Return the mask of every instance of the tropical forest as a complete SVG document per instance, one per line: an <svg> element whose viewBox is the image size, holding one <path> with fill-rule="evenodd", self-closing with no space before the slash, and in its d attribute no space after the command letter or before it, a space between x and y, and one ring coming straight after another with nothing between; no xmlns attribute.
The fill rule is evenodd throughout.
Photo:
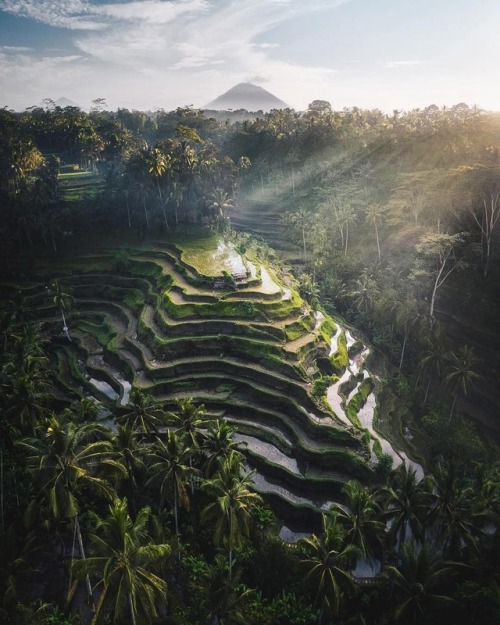
<svg viewBox="0 0 500 625"><path fill-rule="evenodd" d="M49 101L21 112L0 108L0 623L7 625L435 625L494 625L500 615L500 115L465 104L388 112L351 107L338 110L326 100L313 100L303 113L286 108L251 114L245 111L218 113L189 106L170 111L109 110L104 99L96 99L89 112Z"/></svg>

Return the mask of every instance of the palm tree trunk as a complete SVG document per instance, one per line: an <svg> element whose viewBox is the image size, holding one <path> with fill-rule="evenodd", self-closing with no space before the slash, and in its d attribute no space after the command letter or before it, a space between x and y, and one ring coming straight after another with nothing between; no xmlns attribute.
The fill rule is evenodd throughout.
<svg viewBox="0 0 500 625"><path fill-rule="evenodd" d="M126 203L128 218L128 225L130 229L131 227L131 221L129 203L129 197L128 190L125 191Z"/></svg>
<svg viewBox="0 0 500 625"><path fill-rule="evenodd" d="M143 204L145 215L147 227L148 229L150 228L148 215L146 206L146 202L144 198L143 200Z"/></svg>
<svg viewBox="0 0 500 625"><path fill-rule="evenodd" d="M376 238L378 254L379 262L381 259L381 254L379 241L379 237L378 230L376 222L374 225L375 227Z"/></svg>
<svg viewBox="0 0 500 625"><path fill-rule="evenodd" d="M174 514L175 526L176 536L180 535L179 534L178 523L178 500L177 487L175 483L174 485Z"/></svg>
<svg viewBox="0 0 500 625"><path fill-rule="evenodd" d="M63 326L63 330L66 334L67 337L70 342L72 342L70 337L64 314L63 308L64 307L60 306L61 316L62 314Z"/></svg>
<svg viewBox="0 0 500 625"><path fill-rule="evenodd" d="M233 559L232 546L230 546L229 549L229 580L233 579L232 578L232 573Z"/></svg>
<svg viewBox="0 0 500 625"><path fill-rule="evenodd" d="M457 396L455 393L451 409L449 418L448 423L450 423L453 415L454 410L457 397Z"/></svg>
<svg viewBox="0 0 500 625"><path fill-rule="evenodd" d="M91 625L96 625L99 617L100 611L107 593L107 586L105 585L103 590L96 605L94 615L90 624Z"/></svg>
<svg viewBox="0 0 500 625"><path fill-rule="evenodd" d="M402 349L399 366L399 371L401 371L404 357L406 344L407 340L407 333L405 329L404 339L403 342Z"/></svg>
<svg viewBox="0 0 500 625"><path fill-rule="evenodd" d="M425 407L426 403L430 386L431 380L431 376L429 375L428 381L424 398L424 405Z"/></svg>
<svg viewBox="0 0 500 625"><path fill-rule="evenodd" d="M75 521L76 532L78 540L80 551L81 556L84 561L85 559L85 554L81 532L80 523L79 525L78 515L75 515ZM92 589L89 576L87 574L86 581L89 599L90 597L93 601L93 596Z"/></svg>

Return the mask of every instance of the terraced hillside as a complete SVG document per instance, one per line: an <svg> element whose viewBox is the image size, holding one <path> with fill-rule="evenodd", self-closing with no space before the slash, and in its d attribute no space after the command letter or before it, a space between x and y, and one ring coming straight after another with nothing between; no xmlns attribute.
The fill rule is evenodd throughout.
<svg viewBox="0 0 500 625"><path fill-rule="evenodd" d="M23 285L23 293L51 340L51 355L57 374L57 387L60 400L88 396L105 405L125 406L132 386L147 390L168 409L173 409L178 399L189 397L236 426L240 439L247 443L248 464L258 470L256 484L283 517L309 517L311 508L319 509L338 499L343 482L353 477L367 481L372 473L367 461L371 455L353 428L341 421L322 400L313 399L310 390L317 374L317 358L329 359L330 339L337 330L333 321L313 312L299 297L286 275L279 275L255 256L241 257L229 243L213 238L201 242L137 244L124 249L102 249L90 254L76 255L66 260L63 267L50 263L38 267L35 279ZM59 314L45 288L55 277L76 300L72 314L67 320L71 342L62 330Z"/></svg>

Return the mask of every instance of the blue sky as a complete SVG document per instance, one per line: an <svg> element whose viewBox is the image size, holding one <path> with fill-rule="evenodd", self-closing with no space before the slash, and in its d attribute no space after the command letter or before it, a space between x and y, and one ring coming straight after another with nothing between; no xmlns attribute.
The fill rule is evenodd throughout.
<svg viewBox="0 0 500 625"><path fill-rule="evenodd" d="M500 111L500 0L0 0L0 106L18 109L41 103L44 98L68 97L86 109L94 98L105 98L110 108L169 109L185 105L200 107L239 82L253 82L264 87L299 111L314 99L328 99L336 109L346 106L406 110L431 104L451 105L462 101Z"/></svg>

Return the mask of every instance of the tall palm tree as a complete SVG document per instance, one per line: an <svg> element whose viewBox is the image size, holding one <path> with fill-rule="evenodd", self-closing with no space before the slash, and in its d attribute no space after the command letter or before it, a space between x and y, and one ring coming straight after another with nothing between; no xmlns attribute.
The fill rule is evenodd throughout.
<svg viewBox="0 0 500 625"><path fill-rule="evenodd" d="M170 166L170 156L165 154L158 148L154 148L147 151L145 156L148 168L148 172L154 176L156 180L158 192L159 200L163 213L165 224L168 229L168 223L163 199L161 191L160 179Z"/></svg>
<svg viewBox="0 0 500 625"><path fill-rule="evenodd" d="M179 505L188 510L190 504L186 486L193 471L186 463L190 455L190 449L185 446L184 439L172 431L168 431L164 440L157 437L150 454L148 454L150 477L145 486L156 483L160 483L160 510L170 492L173 496L175 529L177 537L179 535L178 512Z"/></svg>
<svg viewBox="0 0 500 625"><path fill-rule="evenodd" d="M464 549L469 546L474 545L481 533L481 529L486 519L483 510L474 509L477 494L471 484L464 478L463 471L458 469L453 462L445 466L439 465L433 477L433 484L434 504L430 512L430 519L443 552L447 557L460 558Z"/></svg>
<svg viewBox="0 0 500 625"><path fill-rule="evenodd" d="M186 398L178 401L176 410L167 416L167 423L175 428L176 433L186 437L186 443L190 448L195 449L199 448L203 438L203 433L208 424L205 407L203 404L195 405L192 398Z"/></svg>
<svg viewBox="0 0 500 625"><path fill-rule="evenodd" d="M448 609L454 606L456 602L449 596L443 594L456 567L453 563L444 562L437 553L432 554L426 545L419 546L413 541L409 541L402 548L402 561L399 567L391 566L387 567L387 572L393 584L397 605L394 611L394 622L406 625L416 625L428 623L432 613L441 609Z"/></svg>
<svg viewBox="0 0 500 625"><path fill-rule="evenodd" d="M114 490L110 482L97 475L98 470L103 473L107 470L115 475L124 475L124 467L111 458L112 450L111 443L104 439L105 430L93 424L79 425L54 416L38 429L38 438L20 440L19 446L26 451L29 469L40 484L39 497L47 501L55 519L72 519L74 524L74 532L79 544L81 557L85 559L85 553L79 519L80 506L78 501L83 489L92 489L102 496L109 499L114 496ZM89 597L93 594L88 582Z"/></svg>
<svg viewBox="0 0 500 625"><path fill-rule="evenodd" d="M144 476L146 469L143 457L147 452L144 448L139 445L139 436L137 430L127 425L118 425L116 433L111 440L113 448L114 456L125 468L126 472L126 476L123 481L118 483L117 487L118 493L123 492L127 494L132 513L135 514L136 510L136 500L139 489L140 480Z"/></svg>
<svg viewBox="0 0 500 625"><path fill-rule="evenodd" d="M186 398L178 401L176 411L167 417L168 423L176 428L175 433L185 438L185 444L191 451L189 458L189 465L192 470L193 455L199 452L203 434L208 422L206 415L205 407L203 404L196 406L191 398ZM191 473L191 495L194 495L194 487Z"/></svg>
<svg viewBox="0 0 500 625"><path fill-rule="evenodd" d="M397 301L394 308L394 320L396 329L403 334L403 341L399 365L399 370L401 370L403 363L407 341L412 328L418 321L420 314L417 300L410 295L406 295L404 299Z"/></svg>
<svg viewBox="0 0 500 625"><path fill-rule="evenodd" d="M384 511L382 516L391 521L390 532L391 543L400 552L407 538L408 529L410 530L414 539L422 541L424 537L425 518L431 501L431 485L427 479L418 482L415 471L408 468L403 462L398 468L393 471L389 478L389 484L382 489Z"/></svg>
<svg viewBox="0 0 500 625"><path fill-rule="evenodd" d="M216 546L228 546L229 577L231 578L233 565L233 554L234 548L241 546L244 538L249 536L250 527L252 519L251 511L253 506L262 502L261 498L253 489L251 474L241 475L241 455L237 452L232 452L227 459L220 458L218 462L218 471L213 478L203 483L203 489L215 499L202 510L202 521L215 519L214 540Z"/></svg>
<svg viewBox="0 0 500 625"><path fill-rule="evenodd" d="M53 281L50 287L50 293L53 299L53 302L60 311L63 323L63 330L66 334L69 341L71 342L71 340L64 313L64 311L68 311L72 306L74 302L73 297L66 291L57 279Z"/></svg>
<svg viewBox="0 0 500 625"><path fill-rule="evenodd" d="M349 480L342 489L346 497L346 507L339 504L334 504L330 511L337 516L345 529L347 542L358 547L362 555L369 558L373 558L373 546L381 546L381 538L385 526L379 521L380 509L374 494L358 482L354 480Z"/></svg>
<svg viewBox="0 0 500 625"><path fill-rule="evenodd" d="M149 230L150 227L149 216L147 208L147 201L150 195L148 188L144 182L139 181L135 184L134 191L135 195L137 199L142 205L144 212L145 217L146 225Z"/></svg>
<svg viewBox="0 0 500 625"><path fill-rule="evenodd" d="M316 593L315 602L320 604L319 624L322 623L325 610L334 620L338 616L344 596L352 595L356 592L354 582L349 572L360 553L359 549L353 543L349 544L346 539L346 534L337 516L322 513L322 531L319 537L314 534L300 541L307 554L306 558L301 561L307 568L306 579L310 580L316 585Z"/></svg>
<svg viewBox="0 0 500 625"><path fill-rule="evenodd" d="M422 354L419 365L420 370L427 372L428 378L423 403L426 404L429 390L431 382L434 376L441 377L445 363L445 355L442 343L436 338L433 340L426 340L426 347Z"/></svg>
<svg viewBox="0 0 500 625"><path fill-rule="evenodd" d="M365 218L366 222L374 228L376 239L378 255L379 262L381 259L381 253L379 237L379 231L378 229L381 224L383 224L384 219L387 212L387 208L379 204L371 204L366 208Z"/></svg>
<svg viewBox="0 0 500 625"><path fill-rule="evenodd" d="M87 576L97 577L102 585L99 598L91 624L107 623L111 614L113 623L123 623L128 614L133 625L140 623L151 624L158 616L158 607L166 604L167 582L157 574L157 570L162 561L169 555L171 550L169 544L153 544L146 527L151 513L149 508L142 508L133 522L129 514L126 499L117 499L109 507L109 515L104 519L97 519L97 533L92 535L90 556L84 561L76 561L73 565L74 574L81 579Z"/></svg>
<svg viewBox="0 0 500 625"><path fill-rule="evenodd" d="M202 450L207 456L204 466L204 473L206 478L212 478L218 466L219 458L227 460L228 456L233 452L240 453L241 448L241 444L234 440L235 427L230 426L225 420L217 419L209 423L202 445Z"/></svg>
<svg viewBox="0 0 500 625"><path fill-rule="evenodd" d="M481 377L476 371L479 361L475 356L472 348L466 345L464 345L455 352L450 352L448 356L448 366L445 378L445 382L450 389L453 395L453 400L449 418L450 422L453 414L457 397L461 391L466 397L474 382Z"/></svg>
<svg viewBox="0 0 500 625"><path fill-rule="evenodd" d="M240 571L231 577L227 576L227 562L219 554L215 559L214 565L210 568L210 577L208 581L208 600L207 604L208 616L218 625L227 625L239 623L243 625L248 622L245 617L245 604L253 591L244 587L240 582Z"/></svg>
<svg viewBox="0 0 500 625"><path fill-rule="evenodd" d="M10 417L9 426L25 431L33 430L37 423L47 412L49 403L52 398L52 389L48 377L47 366L48 360L39 341L32 341L30 337L23 332L14 338L11 347L12 352L8 355L2 371L3 378L4 394L6 401L4 408L6 417Z"/></svg>
<svg viewBox="0 0 500 625"><path fill-rule="evenodd" d="M117 417L117 422L122 425L126 425L141 434L148 436L153 433L158 434L159 428L165 424L165 415L158 403L154 400L153 396L146 391L135 386L130 393L130 400L126 407L127 412Z"/></svg>
<svg viewBox="0 0 500 625"><path fill-rule="evenodd" d="M234 208L234 200L230 197L228 193L218 186L211 194L208 208L213 213L216 222L221 222L226 218L227 212L230 208Z"/></svg>

